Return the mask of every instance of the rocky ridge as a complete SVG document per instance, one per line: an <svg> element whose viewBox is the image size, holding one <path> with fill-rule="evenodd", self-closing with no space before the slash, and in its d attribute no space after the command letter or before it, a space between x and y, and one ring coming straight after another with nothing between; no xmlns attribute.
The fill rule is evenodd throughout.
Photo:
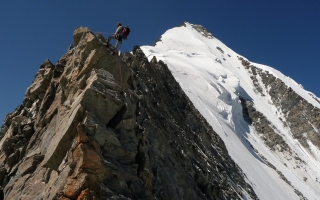
<svg viewBox="0 0 320 200"><path fill-rule="evenodd" d="M320 109L314 106L299 95L291 88L286 85L283 81L266 71L253 65L248 61L241 57L239 59L244 67L250 75L250 77L257 93L259 93L262 97L269 96L273 105L275 106L280 116L279 119L283 124L291 133L293 138L296 139L316 160L317 157L312 150L310 143L320 149L319 118ZM256 110L254 103L247 99L241 97L241 104L242 104L244 117L249 124L251 124L260 137L268 147L280 157L282 157L297 170L304 174L307 169L306 166L306 162L297 155L286 142L283 137L283 134L260 112ZM269 164L267 160L264 159L266 163L278 173L280 177L288 183L294 190L297 195L302 199L307 199L298 189L291 185L281 173L273 166ZM308 180L307 175L302 179L305 181L314 182L316 186L318 182L318 179L313 180L314 176ZM261 154L255 150L258 155L263 158Z"/></svg>
<svg viewBox="0 0 320 200"><path fill-rule="evenodd" d="M271 199L275 196L284 199L317 199L319 195L319 148L311 141L307 132L314 127L314 136L317 137L317 128L313 123L307 122L312 118L304 116L310 114L308 110L301 111L295 107L292 111L290 106L296 106L296 100L303 99L301 105L308 107L307 101L312 103L311 110L316 110L312 105L318 106L317 97L313 96L294 81L277 70L261 64L253 64L235 52L216 38L207 37L201 25L195 25L188 23L183 23L178 27L170 29L161 36L161 41L154 46L145 46L141 47L150 61L154 55L168 64L170 70L194 105L203 115L213 128L221 137L225 143L231 156L248 176L257 195L263 199ZM296 132L294 135L288 124L297 123ZM288 122L286 117L290 115L294 120ZM299 141L299 135L304 137L304 141ZM287 113L283 113L282 109L286 109ZM310 121L317 122L315 118ZM270 95L270 91L275 94Z"/></svg>
<svg viewBox="0 0 320 200"><path fill-rule="evenodd" d="M320 109L314 106L299 95L291 88L278 78L268 72L261 69L253 65L248 61L241 58L242 64L247 70L251 74L250 78L252 79L253 84L258 92L263 96L270 96L273 105L275 106L282 117L280 119L283 123L285 127L287 127L292 131L293 137L299 141L303 147L305 147L312 154L314 153L311 151L307 140L310 140L316 147L320 148L320 136L319 132L320 126Z"/></svg>
<svg viewBox="0 0 320 200"><path fill-rule="evenodd" d="M0 142L0 184L4 199L58 199L62 200L73 199L241 199L243 194L253 199L257 199L250 185L246 183L245 176L230 157L222 140L194 107L175 80L165 64L155 59L149 62L140 48L136 45L131 53L126 53L122 56L112 55L113 48L107 48L101 43L106 40L100 35L95 35L87 28L80 27L76 29L73 36L74 48L70 48L54 66L48 59L42 64L32 84L27 90L23 103L12 113L8 114L1 128L2 138Z"/></svg>

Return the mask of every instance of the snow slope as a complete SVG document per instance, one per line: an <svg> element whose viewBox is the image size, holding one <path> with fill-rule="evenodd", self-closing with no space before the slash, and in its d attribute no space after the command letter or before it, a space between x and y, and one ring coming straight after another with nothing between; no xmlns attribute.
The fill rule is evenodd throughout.
<svg viewBox="0 0 320 200"><path fill-rule="evenodd" d="M266 96L263 97L255 92L250 76L237 57L242 57L214 37L200 26L185 23L185 26L174 28L165 32L157 43L155 47L143 46L141 48L150 61L154 55L166 63L177 81L193 103L224 141L231 156L247 176L247 180L252 186L260 199L300 199L295 190L299 190L306 199L320 199L320 164L319 159L313 157L292 137L290 131L285 128L279 118L279 113L270 101L270 97ZM251 99L257 110L264 114L267 118L276 128L293 151L295 155L286 155L279 152L273 152L263 142L255 130L244 121L242 113L242 107L238 95ZM254 65L279 78L309 102L320 108L320 105L313 94L305 90L293 80L275 69L267 66L255 63ZM297 164L290 156L297 156L306 162ZM292 184L290 185L280 178L279 172ZM312 146L313 152L320 153L318 147ZM270 163L277 169L278 173L267 164ZM255 148L259 154L254 151Z"/></svg>

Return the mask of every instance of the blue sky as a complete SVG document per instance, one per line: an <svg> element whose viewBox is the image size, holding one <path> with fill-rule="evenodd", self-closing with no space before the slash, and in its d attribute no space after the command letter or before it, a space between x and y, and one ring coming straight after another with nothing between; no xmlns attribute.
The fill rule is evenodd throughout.
<svg viewBox="0 0 320 200"><path fill-rule="evenodd" d="M268 65L275 68L304 86L304 88L320 96L319 78L320 30L320 1L316 0L273 0L263 1L243 0L223 1L219 0L193 1L172 0L150 1L105 1L100 0L86 1L82 0L74 1L64 1L60 0L52 1L2 1L0 5L0 64L1 68L0 77L0 121L22 103L26 89L31 85L32 81L42 62L48 58L54 65L67 50L72 41L72 35L75 28L81 26L89 27L92 31L96 31L111 33L115 31L117 22L121 22L125 25L129 24L131 31L129 38L121 46L121 51L130 51L134 45L152 45L166 30L174 27L185 21L195 24L200 24L207 28L212 34L236 52L255 62Z"/></svg>

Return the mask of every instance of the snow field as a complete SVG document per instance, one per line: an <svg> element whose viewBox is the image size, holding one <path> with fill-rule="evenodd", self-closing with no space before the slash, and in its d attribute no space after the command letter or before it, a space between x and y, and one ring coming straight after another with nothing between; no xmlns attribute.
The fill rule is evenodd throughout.
<svg viewBox="0 0 320 200"><path fill-rule="evenodd" d="M246 175L249 182L260 199L299 199L293 188L298 189L307 199L320 199L320 169L319 156L315 159L293 139L289 130L283 126L283 122L279 118L283 114L272 105L271 98L267 95L263 97L254 91L254 87L248 73L242 65L238 58L240 56L217 39L208 39L197 32L188 22L185 27L174 28L167 31L155 47L143 46L141 48L150 61L154 55L166 63L177 81L198 110L207 120L214 130L218 133L225 143L229 153ZM245 122L242 116L242 109L238 95L251 99L257 110L266 116L293 151L295 155L286 155L278 151L273 152L263 142L252 127ZM265 70L279 78L303 97L314 105L320 107L319 103L297 83L280 72L268 66L252 63L255 66ZM286 177L292 186L288 185L285 181L281 179L276 171L268 166L266 162L256 153L254 149ZM313 145L312 150L315 154L320 155L319 149ZM301 158L304 162L297 164L294 156ZM250 198L244 194L245 198ZM262 91L267 94L266 90Z"/></svg>

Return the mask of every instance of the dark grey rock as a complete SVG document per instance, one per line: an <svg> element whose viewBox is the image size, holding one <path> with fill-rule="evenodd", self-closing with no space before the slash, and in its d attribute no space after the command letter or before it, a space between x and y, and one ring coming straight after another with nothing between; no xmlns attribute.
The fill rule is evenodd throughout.
<svg viewBox="0 0 320 200"><path fill-rule="evenodd" d="M255 86L258 91L264 96L262 90L262 86L267 91L271 98L273 103L279 111L280 109L284 117L283 121L285 126L289 127L291 130L295 139L298 139L301 144L306 148L309 149L306 139L308 138L314 145L320 148L320 136L319 132L320 126L320 108L315 107L300 96L284 83L279 79L275 77L267 72L261 69L251 65L249 70L253 73L252 79ZM260 76L263 83L261 86L256 80L256 76Z"/></svg>

